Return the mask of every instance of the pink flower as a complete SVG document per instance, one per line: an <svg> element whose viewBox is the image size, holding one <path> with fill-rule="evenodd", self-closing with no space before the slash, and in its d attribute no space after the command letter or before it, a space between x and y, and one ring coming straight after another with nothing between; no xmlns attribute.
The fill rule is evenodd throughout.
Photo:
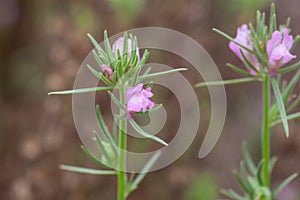
<svg viewBox="0 0 300 200"><path fill-rule="evenodd" d="M114 43L112 47L112 52L114 52L116 56L117 55L117 51L119 50L121 57L123 54L123 49L124 41L124 37L121 37L117 39ZM128 39L127 43L128 53L128 57L129 59L132 52L132 40L130 39ZM140 61L140 57L139 50L138 46L136 46L136 53L138 57L138 61Z"/></svg>
<svg viewBox="0 0 300 200"><path fill-rule="evenodd" d="M143 111L141 112L146 112L147 108L149 109L153 108L154 104L149 98L150 98L154 95L153 94L151 91L152 88L149 87L145 89L143 89L143 84L141 83L134 87L129 87L126 92L126 96L127 110L129 114L130 117L132 113Z"/></svg>
<svg viewBox="0 0 300 200"><path fill-rule="evenodd" d="M106 65L105 66L104 64L100 66L103 72L107 78L111 81L113 76L113 71L110 66Z"/></svg>
<svg viewBox="0 0 300 200"><path fill-rule="evenodd" d="M234 40L238 43L250 49L251 50L253 50L253 47L252 42L250 38L250 34L251 34L250 30L248 29L248 25L244 24L238 28L237 33L237 34ZM229 47L243 62L244 60L241 53L241 50L245 56L256 69L259 69L259 66L258 61L255 55L242 48L233 42L232 41L229 43ZM248 69L251 74L254 75L257 73L254 70L250 69Z"/></svg>
<svg viewBox="0 0 300 200"><path fill-rule="evenodd" d="M288 30L287 28L284 28L283 33L282 35L279 31L274 31L272 35L272 37L267 43L267 52L269 59L269 64L270 74L271 76L275 76L278 69L283 65L287 63L291 60L297 56L293 55L289 52L293 44L293 36L289 35Z"/></svg>

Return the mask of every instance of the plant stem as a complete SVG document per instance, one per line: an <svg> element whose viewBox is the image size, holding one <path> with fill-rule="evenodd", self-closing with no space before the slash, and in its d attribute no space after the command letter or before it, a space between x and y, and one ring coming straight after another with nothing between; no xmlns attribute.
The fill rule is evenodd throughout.
<svg viewBox="0 0 300 200"><path fill-rule="evenodd" d="M126 118L121 118L119 124L119 146L120 150L119 155L119 160L118 165L119 163L118 180L118 200L125 200L126 198L125 190L126 182L126 171L126 149L127 143L126 145L127 140L126 136L127 122ZM123 85L123 83L120 88L120 101L122 105L125 105L125 89ZM124 110L120 109L120 116L122 116L125 114L126 114Z"/></svg>
<svg viewBox="0 0 300 200"><path fill-rule="evenodd" d="M270 86L269 75L267 75L264 77L263 84L263 118L262 137L262 154L264 162L263 172L264 176L264 182L265 186L269 187L270 185L269 163L270 159L270 144L269 125L269 112L270 92Z"/></svg>

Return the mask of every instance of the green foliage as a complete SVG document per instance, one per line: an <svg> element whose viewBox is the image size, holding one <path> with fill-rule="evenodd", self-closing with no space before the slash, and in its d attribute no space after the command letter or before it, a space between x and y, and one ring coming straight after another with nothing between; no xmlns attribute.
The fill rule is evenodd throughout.
<svg viewBox="0 0 300 200"><path fill-rule="evenodd" d="M104 48L100 46L96 40L89 34L87 34L95 49L91 52L98 66L95 68L87 64L87 69L97 78L108 86L98 87L84 88L54 92L50 92L49 95L60 94L75 94L88 92L107 91L112 102L118 107L120 112L114 116L115 120L112 133L109 129L104 120L99 105L96 106L95 113L101 133L100 135L97 131L93 131L97 151L95 152L96 156L86 148L82 146L83 151L94 161L102 167L112 169L110 170L98 170L72 166L62 165L60 169L81 173L100 175L118 175L118 198L124 200L133 191L137 188L140 183L160 156L160 152L154 154L146 163L140 174L129 173L131 178L127 178L126 169L126 158L125 154L127 142L126 129L128 121L131 125L140 135L166 146L169 145L158 137L145 132L132 118L128 117L130 113L127 110L125 96L128 87L132 87L140 83L146 79L150 79L157 76L166 75L172 73L186 70L186 68L181 68L154 73L150 73L151 68L147 69L145 74L140 75L141 69L144 65L149 57L149 53L146 49L140 60L138 50L137 38L131 34L129 35L125 32L123 36L124 42L121 50L111 45L106 30L104 33ZM138 115L150 113L162 106L157 104L154 108L145 112L137 112ZM118 91L120 95L117 97L113 94L113 90ZM152 83L150 82L147 87L151 87ZM103 71L98 71L99 68Z"/></svg>
<svg viewBox="0 0 300 200"><path fill-rule="evenodd" d="M236 179L243 190L245 194L240 195L230 189L226 190L222 190L221 193L230 198L236 200L273 200L284 187L298 176L294 174L285 179L279 186L272 191L270 188L265 186L263 170L264 163L263 159L256 167L251 157L247 146L244 142L242 150L245 161L241 161L240 168L240 174L236 171L233 172ZM273 158L269 164L269 169L270 173L271 173L277 159Z"/></svg>

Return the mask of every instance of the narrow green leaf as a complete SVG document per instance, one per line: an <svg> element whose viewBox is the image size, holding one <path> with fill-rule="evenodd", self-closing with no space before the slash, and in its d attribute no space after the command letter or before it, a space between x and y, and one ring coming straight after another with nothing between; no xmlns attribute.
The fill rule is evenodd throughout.
<svg viewBox="0 0 300 200"><path fill-rule="evenodd" d="M141 171L141 172L135 179L130 186L132 190L136 189L137 187L144 178L156 161L157 161L161 154L161 152L156 152L149 160Z"/></svg>
<svg viewBox="0 0 300 200"><path fill-rule="evenodd" d="M107 54L105 52L101 47L94 37L90 34L88 33L87 35L94 46L100 55L106 60L107 60Z"/></svg>
<svg viewBox="0 0 300 200"><path fill-rule="evenodd" d="M300 100L300 95L297 96L297 97L288 108L287 111L288 114L290 112L299 104Z"/></svg>
<svg viewBox="0 0 300 200"><path fill-rule="evenodd" d="M213 28L213 32L214 31L219 34L226 38L227 39L233 42L237 45L251 53L255 55L256 55L255 52L248 48L243 45L242 45L234 40L235 39L231 37L225 33L215 28Z"/></svg>
<svg viewBox="0 0 300 200"><path fill-rule="evenodd" d="M116 155L118 154L116 148L117 145L115 140L112 137L103 119L100 109L99 105L97 105L96 108L96 113L97 119L99 126L102 131L104 135L107 140L111 144Z"/></svg>
<svg viewBox="0 0 300 200"><path fill-rule="evenodd" d="M295 48L300 39L300 35L297 35L294 40L293 43L293 44L290 51L293 51Z"/></svg>
<svg viewBox="0 0 300 200"><path fill-rule="evenodd" d="M242 83L248 82L261 81L261 79L257 77L252 77L248 78L234 79L230 80L220 81L204 82L196 84L195 87L212 86L226 85Z"/></svg>
<svg viewBox="0 0 300 200"><path fill-rule="evenodd" d="M275 5L276 4L272 3L270 12L270 16L269 29L269 33L273 33L277 28L276 18Z"/></svg>
<svg viewBox="0 0 300 200"><path fill-rule="evenodd" d="M140 76L139 78L139 82L144 79L154 78L154 77L158 76L165 75L176 72L182 71L186 71L188 69L186 68L176 68L178 69L174 69L160 72L147 74L145 75Z"/></svg>
<svg viewBox="0 0 300 200"><path fill-rule="evenodd" d="M123 47L122 63L125 70L126 65L125 67L126 64L128 61L127 62L128 54L128 35L126 31L125 31L123 35L124 40Z"/></svg>
<svg viewBox="0 0 300 200"><path fill-rule="evenodd" d="M106 149L103 144L102 139L101 139L96 131L93 131L93 132L95 136L99 147L104 156L107 160L109 162L113 161L112 160L109 155Z"/></svg>
<svg viewBox="0 0 300 200"><path fill-rule="evenodd" d="M292 181L299 175L296 173L295 173L293 174L287 178L278 186L277 187L272 193L274 198L276 198L280 191Z"/></svg>
<svg viewBox="0 0 300 200"><path fill-rule="evenodd" d="M244 61L245 61L245 65L256 72L257 74L258 72L258 68L257 70L255 66L253 66L253 65L248 59L245 55L241 49L240 48L240 52L242 56Z"/></svg>
<svg viewBox="0 0 300 200"><path fill-rule="evenodd" d="M252 76L248 71L244 70L241 69L229 63L227 63L226 66L227 66L233 70L234 71L240 74L247 76Z"/></svg>
<svg viewBox="0 0 300 200"><path fill-rule="evenodd" d="M294 113L287 116L287 120L291 120L296 119L300 117L300 112L296 112L298 113ZM280 119L273 121L270 125L270 127L272 127L278 124L282 123L282 119Z"/></svg>
<svg viewBox="0 0 300 200"><path fill-rule="evenodd" d="M113 89L110 87L93 87L91 88L83 88L79 89L67 90L63 91L49 92L48 95L60 95L73 94L84 93L89 92L104 91Z"/></svg>
<svg viewBox="0 0 300 200"><path fill-rule="evenodd" d="M158 137L155 136L147 133L141 128L140 127L133 119L129 119L129 121L133 128L140 134L146 138L151 139L154 141L155 141L165 146L168 146L168 144L163 140Z"/></svg>
<svg viewBox="0 0 300 200"><path fill-rule="evenodd" d="M138 81L138 79L141 69L141 67L137 67L136 69L132 69L135 71L133 77L132 81L132 85L137 85Z"/></svg>
<svg viewBox="0 0 300 200"><path fill-rule="evenodd" d="M243 142L242 151L244 158L246 162L247 166L249 170L253 177L254 175L255 177L256 170L257 170L249 152L248 149L246 142Z"/></svg>
<svg viewBox="0 0 300 200"><path fill-rule="evenodd" d="M94 69L94 68L89 65L87 65L87 67L91 73L95 75L95 76L101 80L106 84L110 86L113 86L112 82L107 79L102 73L100 73Z"/></svg>
<svg viewBox="0 0 300 200"><path fill-rule="evenodd" d="M94 58L98 64L100 66L104 64L99 57L95 50L93 50L92 53Z"/></svg>
<svg viewBox="0 0 300 200"><path fill-rule="evenodd" d="M270 168L269 172L270 170L270 174L272 172L275 165L278 159L276 158L278 157L273 156L270 161L269 165L270 165L269 169Z"/></svg>
<svg viewBox="0 0 300 200"><path fill-rule="evenodd" d="M234 170L233 173L238 182L242 188L243 190L247 192L248 190L248 189L247 185L244 180L238 172Z"/></svg>
<svg viewBox="0 0 300 200"><path fill-rule="evenodd" d="M161 108L163 104L159 104L155 105L152 109L149 109L144 112L137 112L134 114L147 114L157 110Z"/></svg>
<svg viewBox="0 0 300 200"><path fill-rule="evenodd" d="M137 48L137 44L135 39L132 35L131 33L130 35L131 43L132 43L129 62L132 66L132 64L133 62L137 53L136 54L137 49L135 48Z"/></svg>
<svg viewBox="0 0 300 200"><path fill-rule="evenodd" d="M286 137L289 137L289 130L287 118L285 108L284 102L282 97L281 94L277 81L273 78L271 78L271 81L275 97L276 101L277 102L280 114L283 124L284 129L286 134Z"/></svg>
<svg viewBox="0 0 300 200"><path fill-rule="evenodd" d="M118 125L114 120L113 133L114 139L118 145L119 140L118 136L119 137L118 135L119 131Z"/></svg>
<svg viewBox="0 0 300 200"><path fill-rule="evenodd" d="M286 21L285 26L287 29L290 25L291 19L289 16Z"/></svg>
<svg viewBox="0 0 300 200"><path fill-rule="evenodd" d="M221 193L226 196L235 200L248 200L247 198L243 197L235 192L231 189L227 190L221 190Z"/></svg>
<svg viewBox="0 0 300 200"><path fill-rule="evenodd" d="M288 85L283 92L283 100L286 105L288 101L288 100L292 93L300 77L300 70L297 71L297 72L289 83Z"/></svg>
<svg viewBox="0 0 300 200"><path fill-rule="evenodd" d="M277 71L279 75L280 74L285 73L292 71L296 69L300 66L300 61L292 65L287 67L281 68Z"/></svg>
<svg viewBox="0 0 300 200"><path fill-rule="evenodd" d="M241 172L244 180L244 184L245 183L247 188L247 192L248 194L252 194L253 190L253 189L248 179L249 177L248 172L247 174L246 166L244 161L242 161L240 162L240 166Z"/></svg>
<svg viewBox="0 0 300 200"><path fill-rule="evenodd" d="M126 110L126 107L125 109L124 105L121 104L119 100L115 97L111 91L108 91L108 93L111 99L115 104L116 105L120 108L124 110Z"/></svg>
<svg viewBox="0 0 300 200"><path fill-rule="evenodd" d="M107 57L109 61L109 65L114 69L115 69L115 65L113 53L112 52L110 43L108 37L107 31L105 29L104 34L104 42L105 50L107 54Z"/></svg>
<svg viewBox="0 0 300 200"><path fill-rule="evenodd" d="M257 10L256 15L256 26L257 24L256 29L259 34L261 31L261 11L259 10Z"/></svg>
<svg viewBox="0 0 300 200"><path fill-rule="evenodd" d="M148 59L149 57L149 51L146 49L144 52L144 53L139 63L139 65L140 67L144 65Z"/></svg>
<svg viewBox="0 0 300 200"><path fill-rule="evenodd" d="M263 160L261 160L258 165L257 167L256 176L255 174L256 180L261 184L259 185L264 185L264 182L262 176L263 168L264 164Z"/></svg>
<svg viewBox="0 0 300 200"><path fill-rule="evenodd" d="M109 166L107 166L103 163L102 162L101 160L100 160L89 151L82 145L81 146L82 150L86 153L88 157L89 157L93 160L99 165L103 166L107 168Z"/></svg>
<svg viewBox="0 0 300 200"><path fill-rule="evenodd" d="M73 166L65 165L60 165L60 169L73 172L88 174L97 175L116 175L116 172L111 170L99 170L86 168Z"/></svg>

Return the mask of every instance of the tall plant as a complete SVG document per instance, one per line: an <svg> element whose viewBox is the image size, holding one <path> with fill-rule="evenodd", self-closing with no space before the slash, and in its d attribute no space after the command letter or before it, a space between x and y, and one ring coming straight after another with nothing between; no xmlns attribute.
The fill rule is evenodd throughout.
<svg viewBox="0 0 300 200"><path fill-rule="evenodd" d="M245 67L244 69L235 66L231 64L226 64L229 68L243 76L243 78L218 82L199 83L197 86L227 84L236 84L246 82L257 81L262 84L263 100L263 118L261 136L261 161L257 164L254 163L247 148L246 144L243 145L242 151L245 159L240 164L240 173L234 170L234 175L244 191L244 195L239 195L231 189L222 191L222 193L231 198L237 200L270 200L275 199L279 192L289 183L296 178L297 174L293 174L284 180L280 185L273 189L270 178L273 167L276 161L275 157L271 158L270 136L270 129L277 124L282 124L287 138L289 137L289 130L288 121L300 117L300 113L291 113L300 101L300 96L295 98L293 93L297 82L300 77L300 69L299 71L300 62L284 67L284 66L297 57L292 52L300 38L299 34L294 38L289 27L290 19L287 19L285 24L278 26L276 22L275 6L272 3L269 22L267 25L265 14L257 10L256 21L256 27L251 22L249 25L244 24L238 28L236 37L234 38L217 29L212 29L230 41L229 47L243 63ZM290 81L283 80L281 75L293 71L294 75Z"/></svg>

